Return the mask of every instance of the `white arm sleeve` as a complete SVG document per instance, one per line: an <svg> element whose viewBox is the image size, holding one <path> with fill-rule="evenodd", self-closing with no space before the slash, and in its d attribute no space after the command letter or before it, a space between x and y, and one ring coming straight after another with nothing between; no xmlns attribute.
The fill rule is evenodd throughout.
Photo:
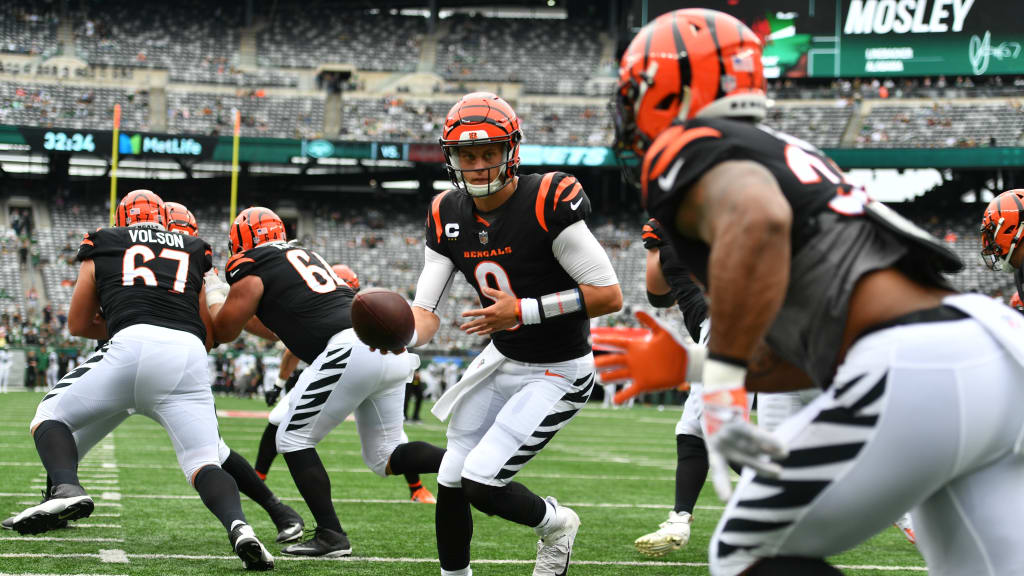
<svg viewBox="0 0 1024 576"><path fill-rule="evenodd" d="M566 227L554 240L552 246L553 254L563 268L578 284L594 286L609 286L618 284L618 280L615 272L605 251L591 232L584 221L580 220Z"/></svg>
<svg viewBox="0 0 1024 576"><path fill-rule="evenodd" d="M418 281L413 305L429 311L440 317L442 308L446 301L456 273L455 265L450 259L426 246L424 266Z"/></svg>

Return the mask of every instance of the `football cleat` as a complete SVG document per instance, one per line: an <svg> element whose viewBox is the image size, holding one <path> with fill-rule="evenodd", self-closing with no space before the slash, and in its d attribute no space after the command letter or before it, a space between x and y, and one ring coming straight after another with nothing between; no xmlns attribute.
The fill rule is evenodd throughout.
<svg viewBox="0 0 1024 576"><path fill-rule="evenodd" d="M436 498L424 485L412 492L410 499L412 502L416 502L428 504L436 504Z"/></svg>
<svg viewBox="0 0 1024 576"><path fill-rule="evenodd" d="M13 518L12 525L13 529L22 534L36 534L59 528L65 527L67 522L87 517L91 514L94 508L94 503L81 486L72 484L59 484L52 487L49 497L39 504L29 508L18 514Z"/></svg>
<svg viewBox="0 0 1024 576"><path fill-rule="evenodd" d="M345 532L337 532L326 528L316 527L314 538L287 547L281 551L285 554L300 556L323 557L339 557L351 555L352 548Z"/></svg>
<svg viewBox="0 0 1024 576"><path fill-rule="evenodd" d="M14 518L16 517L12 516L3 520L0 524L0 528L7 530L13 530Z"/></svg>
<svg viewBox="0 0 1024 576"><path fill-rule="evenodd" d="M296 541L301 538L304 528L304 522L301 516L292 508L281 502L276 502L268 511L273 522L278 531L276 539L276 543L287 543Z"/></svg>
<svg viewBox="0 0 1024 576"><path fill-rule="evenodd" d="M667 521L660 524L658 530L640 537L634 541L634 545L639 552L649 557L660 557L670 552L680 549L688 544L692 520L691 514L687 512L677 512L672 510Z"/></svg>
<svg viewBox="0 0 1024 576"><path fill-rule="evenodd" d="M540 538L537 545L538 551L533 576L563 576L567 574L573 546L580 524L580 520L577 514L569 508L559 505L554 497L545 498L556 509L556 516L549 531Z"/></svg>
<svg viewBox="0 0 1024 576"><path fill-rule="evenodd" d="M274 558L267 550L255 535L252 527L243 522L237 522L229 533L230 542L236 554L243 562L246 570L259 571L273 570L274 566Z"/></svg>
<svg viewBox="0 0 1024 576"><path fill-rule="evenodd" d="M910 543L916 545L916 537L913 526L912 518L909 512L904 514L892 524L899 529Z"/></svg>

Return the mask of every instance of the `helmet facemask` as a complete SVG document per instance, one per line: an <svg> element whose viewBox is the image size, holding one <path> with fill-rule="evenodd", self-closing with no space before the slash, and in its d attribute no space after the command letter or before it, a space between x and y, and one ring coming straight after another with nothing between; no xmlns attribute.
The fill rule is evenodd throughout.
<svg viewBox="0 0 1024 576"><path fill-rule="evenodd" d="M450 141L442 141L442 148L446 161L446 167L450 179L455 187L473 197L483 197L491 195L501 190L515 173L517 166L513 165L515 155L513 146L518 147L518 138L510 145L511 138L486 139L467 141L463 143L450 143ZM490 144L500 144L502 161L495 164L479 168L467 169L462 168L459 150L471 147L481 147ZM466 177L466 172L487 172L498 169L496 177L485 184L471 184Z"/></svg>

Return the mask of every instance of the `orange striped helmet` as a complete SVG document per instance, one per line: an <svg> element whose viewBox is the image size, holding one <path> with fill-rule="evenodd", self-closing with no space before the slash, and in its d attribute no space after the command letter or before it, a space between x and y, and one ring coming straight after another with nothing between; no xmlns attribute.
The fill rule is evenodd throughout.
<svg viewBox="0 0 1024 576"><path fill-rule="evenodd" d="M618 88L615 95L613 117L616 130L616 150L643 155L653 140L674 121L702 117L745 117L759 120L765 117L766 101L761 42L755 33L733 16L713 10L695 8L677 10L662 15L642 28L629 45L621 58Z"/></svg>
<svg viewBox="0 0 1024 576"><path fill-rule="evenodd" d="M121 227L144 223L156 224L162 227L166 225L167 217L164 203L158 195L149 190L139 189L128 193L119 203L115 215L115 225Z"/></svg>
<svg viewBox="0 0 1024 576"><path fill-rule="evenodd" d="M284 223L280 217L270 209L263 207L250 207L239 213L232 225L229 232L231 253L236 254L253 248L267 242L287 241Z"/></svg>
<svg viewBox="0 0 1024 576"><path fill-rule="evenodd" d="M475 92L463 96L449 111L442 129L440 142L445 158L447 171L455 188L477 197L490 195L502 189L509 180L516 176L519 166L519 147L523 136L516 113L507 102L493 93L485 92ZM485 184L472 184L466 181L464 170L460 165L459 148L491 144L503 144L504 161L473 171L503 168L495 179Z"/></svg>
<svg viewBox="0 0 1024 576"><path fill-rule="evenodd" d="M1007 263L1021 239L1024 229L1022 222L1024 215L1024 189L1014 189L1002 193L995 197L988 205L985 211L981 228L982 257L988 267L993 270L1002 270ZM1006 266L1007 271L1013 272L1012 267Z"/></svg>
<svg viewBox="0 0 1024 576"><path fill-rule="evenodd" d="M167 222L166 226L167 230L184 234L191 236L197 236L198 233L197 222L193 214L182 204L175 202L164 202L167 216Z"/></svg>
<svg viewBox="0 0 1024 576"><path fill-rule="evenodd" d="M342 264L336 264L331 267L337 277L342 280L352 288L354 292L358 292L360 289L360 285L358 277L354 271L349 266Z"/></svg>

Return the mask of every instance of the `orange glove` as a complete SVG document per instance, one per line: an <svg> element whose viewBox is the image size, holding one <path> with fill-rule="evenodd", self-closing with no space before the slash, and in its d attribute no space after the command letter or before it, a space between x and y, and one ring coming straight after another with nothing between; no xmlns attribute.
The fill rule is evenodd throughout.
<svg viewBox="0 0 1024 576"><path fill-rule="evenodd" d="M650 329L649 333L641 338L602 334L593 336L594 344L613 346L623 352L600 355L595 360L602 383L631 380L632 384L615 395L614 402L619 405L637 394L677 387L691 381L699 381L705 350L697 345L687 345L677 340L672 331L644 311L637 311L635 315L639 321Z"/></svg>

